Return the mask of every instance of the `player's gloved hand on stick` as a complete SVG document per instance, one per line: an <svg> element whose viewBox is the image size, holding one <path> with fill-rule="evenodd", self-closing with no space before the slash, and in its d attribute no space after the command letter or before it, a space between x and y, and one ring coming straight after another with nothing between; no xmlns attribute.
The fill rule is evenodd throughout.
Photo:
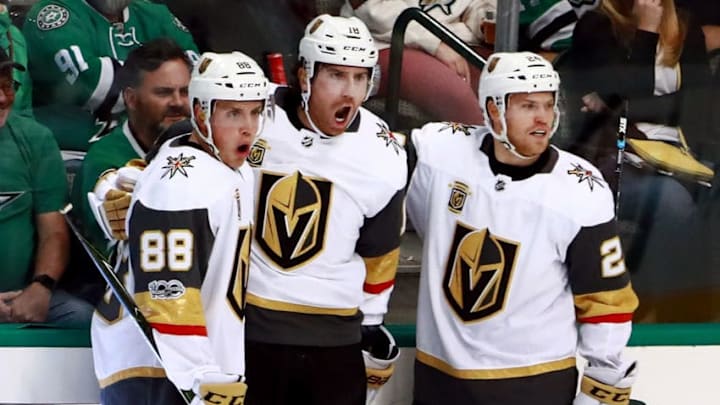
<svg viewBox="0 0 720 405"><path fill-rule="evenodd" d="M379 390L390 378L394 370L394 362L399 358L399 350L392 335L383 325L374 325L372 326L362 326L362 352L366 369L367 381L367 404L371 404Z"/></svg>
<svg viewBox="0 0 720 405"><path fill-rule="evenodd" d="M146 164L143 159L132 159L122 168L109 170L102 174L95 187L93 192L88 193L88 201L97 222L109 240L123 240L127 239L125 227L125 221L135 184Z"/></svg>
<svg viewBox="0 0 720 405"><path fill-rule="evenodd" d="M201 380L195 382L193 389L195 397L190 405L244 405L247 387L243 376L228 374L210 372L212 373L204 373Z"/></svg>
<svg viewBox="0 0 720 405"><path fill-rule="evenodd" d="M631 388L636 378L637 370L637 366L634 361L625 371L614 369L589 366L585 368L580 389L572 405L626 405L630 403L630 398Z"/></svg>

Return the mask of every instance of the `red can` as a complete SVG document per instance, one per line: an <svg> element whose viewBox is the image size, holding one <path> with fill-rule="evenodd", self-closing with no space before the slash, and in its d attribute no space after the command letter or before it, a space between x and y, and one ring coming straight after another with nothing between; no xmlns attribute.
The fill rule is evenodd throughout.
<svg viewBox="0 0 720 405"><path fill-rule="evenodd" d="M287 85L287 79L283 59L283 55L280 53L271 53L266 56L269 69L270 76L270 80L274 83L283 85Z"/></svg>

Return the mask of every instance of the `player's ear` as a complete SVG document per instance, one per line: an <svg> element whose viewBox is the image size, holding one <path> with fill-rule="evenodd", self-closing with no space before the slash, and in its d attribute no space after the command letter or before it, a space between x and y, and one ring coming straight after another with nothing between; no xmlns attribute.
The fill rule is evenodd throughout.
<svg viewBox="0 0 720 405"><path fill-rule="evenodd" d="M306 69L302 66L300 67L299 67L297 71L297 75L301 91L304 92L308 91L307 86L307 77L308 73Z"/></svg>
<svg viewBox="0 0 720 405"><path fill-rule="evenodd" d="M487 112L491 122L486 125L492 125L493 129L498 133L500 129L500 113L498 108L494 101L489 97L485 104L485 108Z"/></svg>
<svg viewBox="0 0 720 405"><path fill-rule="evenodd" d="M195 122L198 128L203 134L203 135L207 135L207 127L205 122L206 118L205 111L201 107L199 102L195 102L197 103L193 103L193 115L196 122Z"/></svg>

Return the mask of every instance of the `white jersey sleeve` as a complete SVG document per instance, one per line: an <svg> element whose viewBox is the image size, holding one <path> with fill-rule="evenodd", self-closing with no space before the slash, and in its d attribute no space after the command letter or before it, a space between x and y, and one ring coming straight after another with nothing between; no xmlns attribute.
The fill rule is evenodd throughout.
<svg viewBox="0 0 720 405"><path fill-rule="evenodd" d="M135 283L135 299L151 326L168 376L180 389L189 390L207 373L244 374L243 337L244 302L249 266L249 255L253 209L253 178L250 169L241 169L239 174L203 151L184 143L185 136L167 142L142 174L136 187L127 219L130 251L129 260Z"/></svg>

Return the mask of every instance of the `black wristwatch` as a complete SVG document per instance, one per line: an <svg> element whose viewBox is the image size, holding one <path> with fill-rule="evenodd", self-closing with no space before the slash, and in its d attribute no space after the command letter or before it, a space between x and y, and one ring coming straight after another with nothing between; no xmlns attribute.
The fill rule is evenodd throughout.
<svg viewBox="0 0 720 405"><path fill-rule="evenodd" d="M56 284L57 283L55 279L46 274L41 274L34 277L33 276L32 282L34 283L36 282L40 284L52 292L55 288Z"/></svg>

